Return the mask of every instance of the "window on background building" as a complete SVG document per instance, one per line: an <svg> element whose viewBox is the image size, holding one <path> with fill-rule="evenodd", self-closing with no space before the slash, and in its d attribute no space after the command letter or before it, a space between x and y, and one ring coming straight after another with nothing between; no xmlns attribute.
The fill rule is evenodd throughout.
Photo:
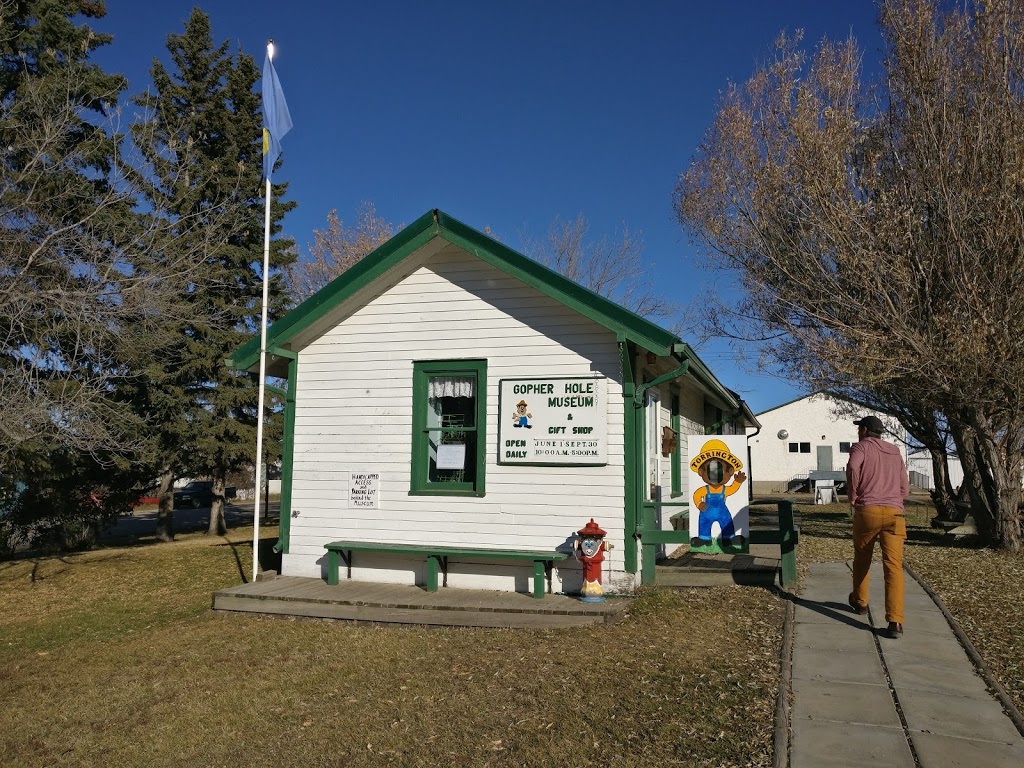
<svg viewBox="0 0 1024 768"><path fill-rule="evenodd" d="M789 442L789 452L793 453L797 453L799 450L799 444L795 442L791 442L790 444Z"/></svg>
<svg viewBox="0 0 1024 768"><path fill-rule="evenodd" d="M851 442L839 442L839 449L840 453L849 453L851 448Z"/></svg>
<svg viewBox="0 0 1024 768"><path fill-rule="evenodd" d="M799 444L800 449L799 452L802 453L811 453L811 444L808 442L803 442Z"/></svg>
<svg viewBox="0 0 1024 768"><path fill-rule="evenodd" d="M449 360L444 361L415 362L413 373L413 416L411 494L467 495L484 496L485 490L486 360Z"/></svg>

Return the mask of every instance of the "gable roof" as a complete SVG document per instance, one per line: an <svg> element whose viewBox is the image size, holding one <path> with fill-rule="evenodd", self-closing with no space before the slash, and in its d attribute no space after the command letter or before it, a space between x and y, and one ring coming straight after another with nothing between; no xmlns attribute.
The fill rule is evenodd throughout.
<svg viewBox="0 0 1024 768"><path fill-rule="evenodd" d="M442 238L576 311L625 339L661 356L669 355L673 345L682 342L676 335L525 256L435 208L417 219L322 289L301 303L267 329L267 349L283 348L297 335L356 293L387 273L434 238ZM259 338L258 334L237 349L226 362L231 368L249 370L259 359Z"/></svg>
<svg viewBox="0 0 1024 768"><path fill-rule="evenodd" d="M278 353L295 354L287 346L304 331L323 319L334 309L387 274L434 239L441 238L539 291L614 333L618 339L628 341L661 357L672 357L690 362L690 372L731 407L742 409L748 420L756 421L744 402L720 383L689 346L676 335L495 240L437 209L433 209L424 214L269 327L267 331L268 358ZM226 362L228 366L241 370L252 370L258 365L260 338L256 335L237 349Z"/></svg>

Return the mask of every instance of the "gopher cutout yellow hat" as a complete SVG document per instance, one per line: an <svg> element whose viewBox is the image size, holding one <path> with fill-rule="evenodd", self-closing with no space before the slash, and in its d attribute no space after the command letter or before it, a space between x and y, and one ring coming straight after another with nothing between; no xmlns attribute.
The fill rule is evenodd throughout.
<svg viewBox="0 0 1024 768"><path fill-rule="evenodd" d="M709 440L701 447L701 451L690 463L690 469L696 473L705 462L713 459L717 459L729 464L735 472L743 469L743 463L740 459L730 452L729 448L721 440Z"/></svg>

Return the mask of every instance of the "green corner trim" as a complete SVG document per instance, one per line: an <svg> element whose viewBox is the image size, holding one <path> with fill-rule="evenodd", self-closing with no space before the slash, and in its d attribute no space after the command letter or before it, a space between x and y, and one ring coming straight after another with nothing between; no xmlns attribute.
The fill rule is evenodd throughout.
<svg viewBox="0 0 1024 768"><path fill-rule="evenodd" d="M637 435L637 410L635 404L635 395L636 389L631 346L624 338L620 338L619 343L621 368L623 385L624 430L624 568L629 573L637 573L637 545L635 537L638 521L639 491L637 461L642 452L638 450Z"/></svg>
<svg viewBox="0 0 1024 768"><path fill-rule="evenodd" d="M298 362L294 354L289 361L288 368L287 388L285 394L285 408L283 436L282 475L282 484L279 505L279 539L274 548L277 553L288 554L290 541L290 528L293 479L293 471L297 374Z"/></svg>

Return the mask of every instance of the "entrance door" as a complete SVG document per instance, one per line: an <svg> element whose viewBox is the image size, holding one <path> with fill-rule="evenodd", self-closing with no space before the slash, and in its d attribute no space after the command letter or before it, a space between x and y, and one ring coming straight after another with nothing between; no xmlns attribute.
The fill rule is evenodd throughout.
<svg viewBox="0 0 1024 768"><path fill-rule="evenodd" d="M833 471L833 457L832 446L820 445L816 447L817 453L817 470L829 472Z"/></svg>

